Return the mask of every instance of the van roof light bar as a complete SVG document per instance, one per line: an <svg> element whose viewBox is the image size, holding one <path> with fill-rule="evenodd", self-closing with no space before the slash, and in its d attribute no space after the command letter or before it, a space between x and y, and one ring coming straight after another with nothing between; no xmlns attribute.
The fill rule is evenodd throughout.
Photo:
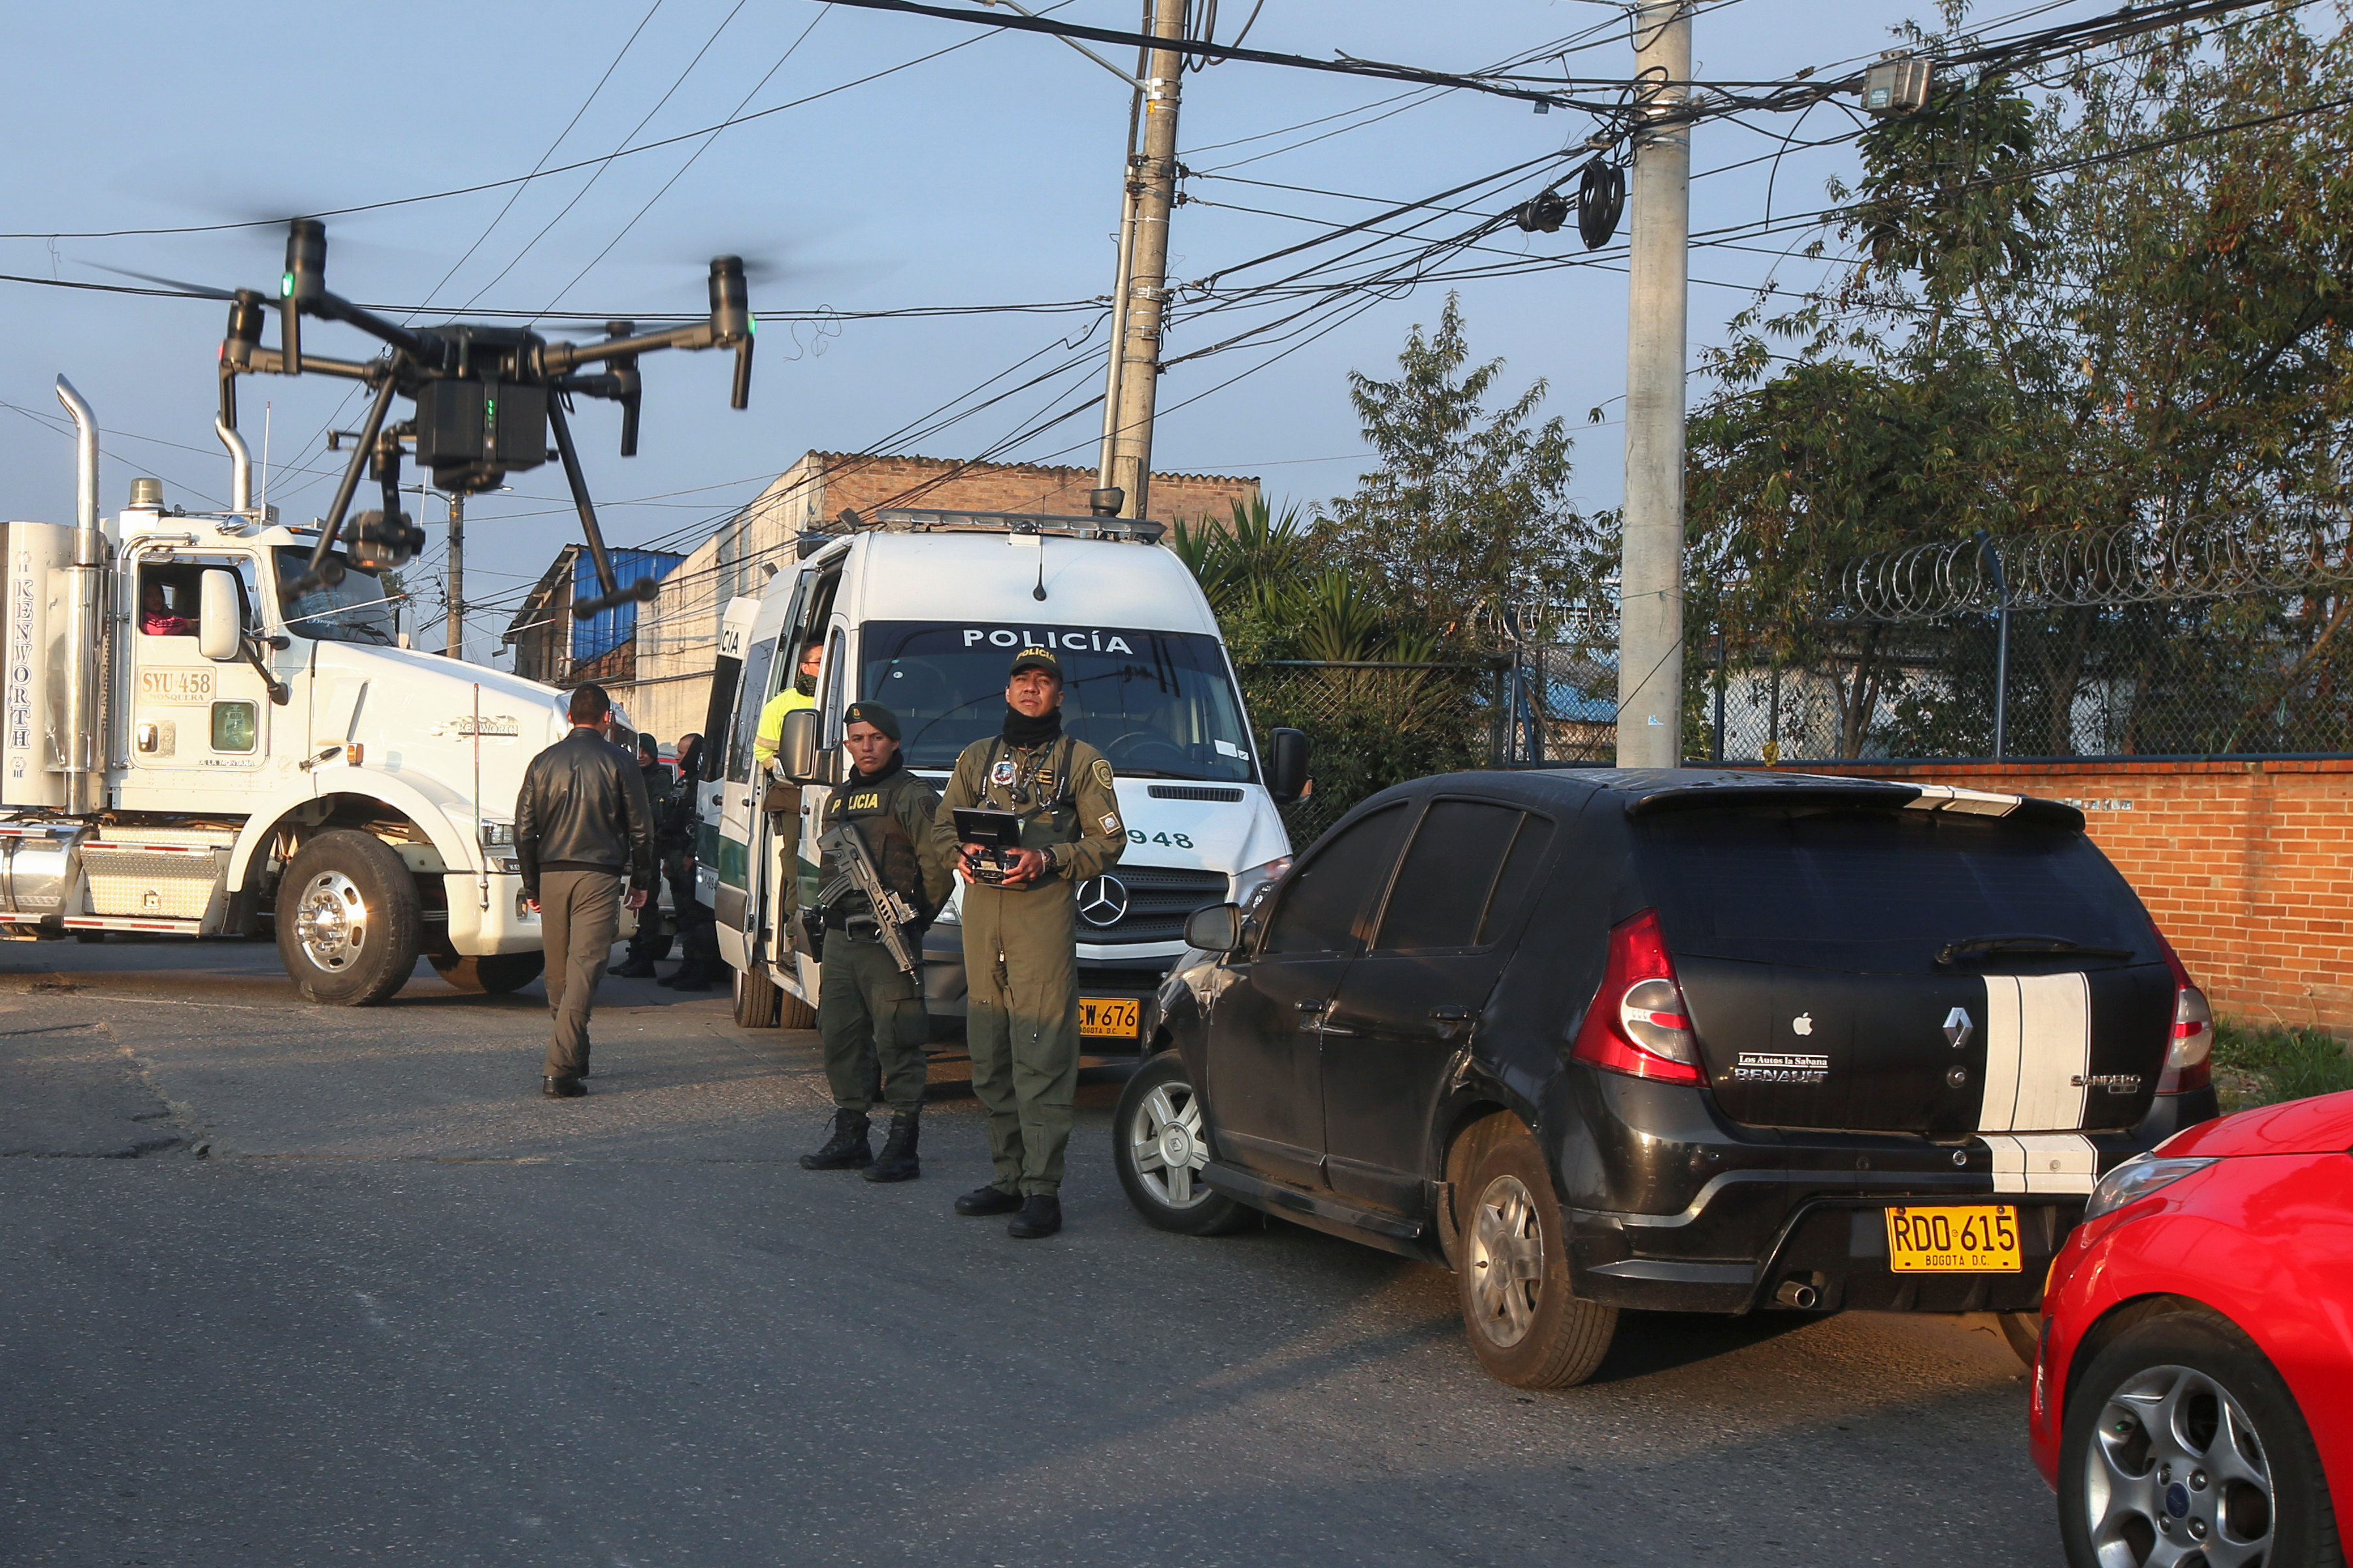
<svg viewBox="0 0 2353 1568"><path fill-rule="evenodd" d="M962 531L1050 534L1064 537L1157 543L1166 531L1166 525L1156 521L1107 517L896 508L876 510L861 526L889 531Z"/></svg>

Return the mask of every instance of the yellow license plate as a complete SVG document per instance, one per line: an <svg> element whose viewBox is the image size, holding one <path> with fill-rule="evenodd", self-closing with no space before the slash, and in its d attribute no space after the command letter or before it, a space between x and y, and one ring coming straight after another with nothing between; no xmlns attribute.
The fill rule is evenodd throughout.
<svg viewBox="0 0 2353 1568"><path fill-rule="evenodd" d="M2017 1209L2006 1205L1894 1207L1884 1211L1891 1265L1894 1272L2021 1272L2022 1265Z"/></svg>
<svg viewBox="0 0 2353 1568"><path fill-rule="evenodd" d="M1082 1037L1134 1038L1139 1032L1140 1001L1131 998L1081 997L1080 1006Z"/></svg>

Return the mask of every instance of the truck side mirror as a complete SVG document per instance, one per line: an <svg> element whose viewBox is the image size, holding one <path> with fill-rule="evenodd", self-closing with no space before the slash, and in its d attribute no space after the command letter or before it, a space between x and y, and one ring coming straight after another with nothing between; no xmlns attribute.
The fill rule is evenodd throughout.
<svg viewBox="0 0 2353 1568"><path fill-rule="evenodd" d="M1213 953L1229 953L1241 946L1242 910L1233 903L1221 903L1195 910L1187 920L1184 928L1184 938L1188 946Z"/></svg>
<svg viewBox="0 0 2353 1568"><path fill-rule="evenodd" d="M241 608L235 574L225 568L206 569L200 579L200 615L197 637L200 656L215 662L230 662L241 656L244 632Z"/></svg>
<svg viewBox="0 0 2353 1568"><path fill-rule="evenodd" d="M1311 745L1308 735L1296 728L1280 727L1269 732L1266 772L1266 784L1275 804L1288 805L1302 798L1307 788Z"/></svg>
<svg viewBox="0 0 2353 1568"><path fill-rule="evenodd" d="M784 716L776 757L778 770L791 781L801 785L820 783L818 745L820 714L816 708L796 709Z"/></svg>

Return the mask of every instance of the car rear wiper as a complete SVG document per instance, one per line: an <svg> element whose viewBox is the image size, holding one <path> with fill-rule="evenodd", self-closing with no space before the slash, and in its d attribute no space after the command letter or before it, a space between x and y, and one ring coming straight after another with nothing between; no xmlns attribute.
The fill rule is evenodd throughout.
<svg viewBox="0 0 2353 1568"><path fill-rule="evenodd" d="M1935 963L1939 966L1949 966L1967 957L2002 953L2016 954L2045 953L2095 958L2123 959L2134 956L2133 949L2084 946L2068 939L2032 933L2016 933L1974 937L1947 943L1936 955Z"/></svg>

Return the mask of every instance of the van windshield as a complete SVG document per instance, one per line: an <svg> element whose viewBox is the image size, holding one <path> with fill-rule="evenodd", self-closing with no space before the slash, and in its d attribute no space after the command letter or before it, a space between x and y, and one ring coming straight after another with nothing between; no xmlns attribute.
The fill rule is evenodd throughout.
<svg viewBox="0 0 2353 1568"><path fill-rule="evenodd" d="M323 584L290 601L284 607L285 629L292 634L315 640L332 640L388 646L396 643L395 611L375 572L352 565L341 552L332 552L327 559L342 563L345 573L341 581L331 587ZM308 568L309 551L299 547L280 547L276 551L278 577L281 584L296 581Z"/></svg>
<svg viewBox="0 0 2353 1568"><path fill-rule="evenodd" d="M1250 744L1219 640L1207 635L1092 626L1002 627L955 623L875 622L862 627L860 696L892 708L902 726L902 757L911 768L949 769L966 744L1001 732L1008 668L1022 647L1051 645L1064 668L1064 730L1099 748L1119 774L1241 783L1255 778Z"/></svg>
<svg viewBox="0 0 2353 1568"><path fill-rule="evenodd" d="M1757 808L1666 814L1635 824L1642 880L1659 908L1669 942L1680 953L1870 973L1930 973L1944 944L1998 935L2048 935L2088 948L2129 951L2144 963L2157 956L2148 921L2129 885L2084 834L2060 827L1922 810L1802 810ZM2086 961L2006 952L1985 966L2000 973L2084 967Z"/></svg>

